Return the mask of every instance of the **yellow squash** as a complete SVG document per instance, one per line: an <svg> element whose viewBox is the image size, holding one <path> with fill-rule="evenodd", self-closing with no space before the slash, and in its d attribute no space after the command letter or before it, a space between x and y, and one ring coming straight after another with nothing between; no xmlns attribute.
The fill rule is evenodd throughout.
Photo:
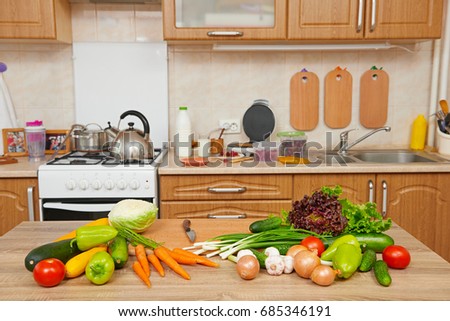
<svg viewBox="0 0 450 321"><path fill-rule="evenodd" d="M85 272L85 269L90 259L95 253L107 250L107 246L99 246L90 249L79 254L72 258L65 264L66 274L66 278L73 278L77 277Z"/></svg>
<svg viewBox="0 0 450 321"><path fill-rule="evenodd" d="M109 219L107 218L102 218L95 220L84 225L86 226L96 226L109 225ZM54 242L63 240L67 239L71 239L76 237L76 229L62 236L55 240L54 241Z"/></svg>

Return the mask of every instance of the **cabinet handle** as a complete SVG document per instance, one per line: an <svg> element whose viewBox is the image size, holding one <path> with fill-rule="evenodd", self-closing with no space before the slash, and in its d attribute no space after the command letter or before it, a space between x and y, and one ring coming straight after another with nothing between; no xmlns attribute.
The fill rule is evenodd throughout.
<svg viewBox="0 0 450 321"><path fill-rule="evenodd" d="M357 19L357 25L356 32L358 33L362 31L363 22L363 18L364 6L365 0L359 0L358 14Z"/></svg>
<svg viewBox="0 0 450 321"><path fill-rule="evenodd" d="M207 31L207 36L212 37L218 36L235 37L239 37L243 36L243 32L237 31L209 31L208 33Z"/></svg>
<svg viewBox="0 0 450 321"><path fill-rule="evenodd" d="M371 21L370 32L373 32L375 30L376 24L376 16L377 4L377 0L372 0L371 15Z"/></svg>
<svg viewBox="0 0 450 321"><path fill-rule="evenodd" d="M382 213L381 213L383 217L386 217L387 213L387 204L388 190L388 186L386 181L383 181L382 184L383 193L382 206Z"/></svg>
<svg viewBox="0 0 450 321"><path fill-rule="evenodd" d="M373 202L374 200L374 185L372 180L369 180L368 184L369 192L369 202Z"/></svg>
<svg viewBox="0 0 450 321"><path fill-rule="evenodd" d="M219 215L209 214L208 213L207 218L216 219L242 219L247 217L248 216L244 213L245 214L231 215Z"/></svg>
<svg viewBox="0 0 450 321"><path fill-rule="evenodd" d="M33 198L34 186L33 188L32 186L27 188L27 195L28 211L28 215L29 221L34 221L34 196Z"/></svg>
<svg viewBox="0 0 450 321"><path fill-rule="evenodd" d="M246 191L247 190L246 187L232 188L220 188L208 187L207 190L208 192L213 193L242 193Z"/></svg>

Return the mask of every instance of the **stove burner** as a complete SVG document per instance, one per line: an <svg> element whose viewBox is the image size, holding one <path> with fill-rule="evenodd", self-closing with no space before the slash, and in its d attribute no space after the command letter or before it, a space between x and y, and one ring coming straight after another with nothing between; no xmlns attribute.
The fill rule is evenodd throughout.
<svg viewBox="0 0 450 321"><path fill-rule="evenodd" d="M119 159L113 157L107 152L81 152L77 151L69 153L53 160L47 163L47 165L71 165L75 166L80 165L96 165L98 164L107 166L132 165L151 165L161 152L161 149L154 149L154 157L149 159L126 161L125 162Z"/></svg>

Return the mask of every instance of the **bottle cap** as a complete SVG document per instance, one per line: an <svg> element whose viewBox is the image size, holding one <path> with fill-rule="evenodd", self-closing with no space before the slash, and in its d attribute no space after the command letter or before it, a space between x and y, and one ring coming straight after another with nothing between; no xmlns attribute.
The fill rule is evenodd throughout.
<svg viewBox="0 0 450 321"><path fill-rule="evenodd" d="M181 106L180 108L179 106L179 110L185 110L189 109L185 106Z"/></svg>
<svg viewBox="0 0 450 321"><path fill-rule="evenodd" d="M32 127L37 126L42 126L43 122L39 120L36 120L32 122L26 122L26 126Z"/></svg>

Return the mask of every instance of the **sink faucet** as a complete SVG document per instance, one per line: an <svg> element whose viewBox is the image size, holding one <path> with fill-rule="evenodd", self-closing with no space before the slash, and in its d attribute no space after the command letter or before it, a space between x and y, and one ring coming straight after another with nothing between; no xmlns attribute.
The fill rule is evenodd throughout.
<svg viewBox="0 0 450 321"><path fill-rule="evenodd" d="M357 129L352 129L345 131L340 134L340 146L339 153L340 153L345 155L350 148L357 144L376 133L376 132L383 131L389 132L391 131L391 127L387 126L379 128L373 130L365 135L356 140L350 144L349 145L348 140L349 132L356 130Z"/></svg>

